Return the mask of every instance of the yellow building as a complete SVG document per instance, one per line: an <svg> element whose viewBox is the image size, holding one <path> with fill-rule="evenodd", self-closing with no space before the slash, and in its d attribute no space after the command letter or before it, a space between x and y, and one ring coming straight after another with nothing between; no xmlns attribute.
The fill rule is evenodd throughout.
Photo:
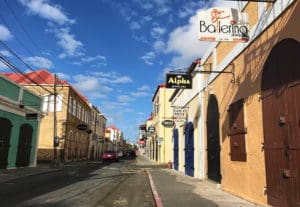
<svg viewBox="0 0 300 207"><path fill-rule="evenodd" d="M153 110L153 114L152 127L154 127L154 134L152 135L152 139L154 154L154 160L160 163L168 163L172 158L172 150L170 147L172 144L172 130L173 126L166 126L165 122L173 121L172 118L172 111L170 105L169 99L175 89L167 89L164 84L158 86L156 91L152 99Z"/></svg>
<svg viewBox="0 0 300 207"><path fill-rule="evenodd" d="M300 150L299 127L299 101L300 91L299 87L300 75L299 63L300 45L300 30L296 29L300 18L300 5L299 1L278 0L274 3L254 2L239 2L239 10L249 14L249 40L243 43L231 42L215 42L202 58L201 62L191 68L190 72L193 76L193 90L179 90L172 100L172 106L178 106L187 110L187 122L193 122L194 128L198 127L198 131L194 131L195 150L194 157L194 176L203 179L209 179L221 184L222 189L242 197L255 203L280 207L298 206L300 202L300 179L299 154ZM185 165L186 158L182 148L186 143L183 126L177 125L179 133L179 170L184 171L182 165Z"/></svg>
<svg viewBox="0 0 300 207"><path fill-rule="evenodd" d="M89 159L94 160L100 160L102 155L103 151L106 150L105 145L105 135L106 123L107 119L106 118L100 111L97 107L93 106L91 108L91 122L90 127L93 132L90 137L89 146Z"/></svg>
<svg viewBox="0 0 300 207"><path fill-rule="evenodd" d="M43 97L43 102L42 111L44 116L41 122L40 126L37 159L39 161L64 160L64 161L84 159L88 159L89 141L90 135L93 131L90 127L90 119L91 109L88 100L67 82L62 80L55 80L55 76L46 70L39 70L25 74L27 78L15 73L11 78L33 92ZM54 86L54 82L56 86L56 103L55 105Z"/></svg>

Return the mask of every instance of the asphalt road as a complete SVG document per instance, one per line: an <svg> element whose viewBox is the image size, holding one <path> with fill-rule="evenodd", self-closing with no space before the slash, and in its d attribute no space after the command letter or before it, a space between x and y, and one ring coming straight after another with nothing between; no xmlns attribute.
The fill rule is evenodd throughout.
<svg viewBox="0 0 300 207"><path fill-rule="evenodd" d="M120 160L122 161L102 164L98 162L94 162L74 163L67 165L61 170L44 174L30 176L6 182L0 184L0 206L28 206L32 207L39 206L51 206L94 207L94 206L101 207L103 206L108 207L129 206L150 207L155 206L155 204L146 172L141 168L137 167L134 160Z"/></svg>

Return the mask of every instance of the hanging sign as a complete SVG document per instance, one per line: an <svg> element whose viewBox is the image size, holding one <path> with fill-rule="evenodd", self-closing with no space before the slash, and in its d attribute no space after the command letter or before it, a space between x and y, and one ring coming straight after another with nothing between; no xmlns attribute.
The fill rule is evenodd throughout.
<svg viewBox="0 0 300 207"><path fill-rule="evenodd" d="M148 127L147 133L148 132L150 134L154 133L155 131L155 127Z"/></svg>
<svg viewBox="0 0 300 207"><path fill-rule="evenodd" d="M175 124L173 120L164 120L163 122L162 120L162 125L166 127L173 127Z"/></svg>
<svg viewBox="0 0 300 207"><path fill-rule="evenodd" d="M86 124L79 124L78 126L77 124L77 129L83 131L87 130L87 128L88 128Z"/></svg>
<svg viewBox="0 0 300 207"><path fill-rule="evenodd" d="M247 42L249 38L248 35L249 29L248 18L248 14L239 12L238 10L231 8L216 7L207 10L198 12L198 39L201 41L222 41L243 42Z"/></svg>
<svg viewBox="0 0 300 207"><path fill-rule="evenodd" d="M175 122L185 122L186 120L186 109L182 108L177 108L179 107L173 109L173 118Z"/></svg>
<svg viewBox="0 0 300 207"><path fill-rule="evenodd" d="M189 74L183 74L170 73L166 74L166 88L170 88L187 89L191 89L192 87L192 76Z"/></svg>

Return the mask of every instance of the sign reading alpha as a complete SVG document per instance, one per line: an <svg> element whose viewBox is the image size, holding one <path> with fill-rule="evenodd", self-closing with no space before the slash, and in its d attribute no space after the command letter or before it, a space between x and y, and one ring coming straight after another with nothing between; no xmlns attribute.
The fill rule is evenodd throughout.
<svg viewBox="0 0 300 207"><path fill-rule="evenodd" d="M187 89L191 89L192 87L192 79L191 75L187 74L182 74L168 73L166 76L166 88L172 88Z"/></svg>
<svg viewBox="0 0 300 207"><path fill-rule="evenodd" d="M205 11L198 12L198 37L200 41L224 41L243 42L247 42L249 38L248 35L249 29L249 25L248 14L239 12L237 9L229 8L217 7L215 8L211 8Z"/></svg>

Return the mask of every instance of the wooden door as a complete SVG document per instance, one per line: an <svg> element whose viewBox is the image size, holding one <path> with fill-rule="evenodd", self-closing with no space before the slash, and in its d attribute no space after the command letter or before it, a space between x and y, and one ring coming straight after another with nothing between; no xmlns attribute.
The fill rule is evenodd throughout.
<svg viewBox="0 0 300 207"><path fill-rule="evenodd" d="M292 39L286 39L277 44L272 50L264 66L262 77L262 97L263 117L264 139L264 145L266 168L267 191L268 201L269 204L276 207L300 207L300 115L300 60L299 56L300 52L300 43Z"/></svg>

